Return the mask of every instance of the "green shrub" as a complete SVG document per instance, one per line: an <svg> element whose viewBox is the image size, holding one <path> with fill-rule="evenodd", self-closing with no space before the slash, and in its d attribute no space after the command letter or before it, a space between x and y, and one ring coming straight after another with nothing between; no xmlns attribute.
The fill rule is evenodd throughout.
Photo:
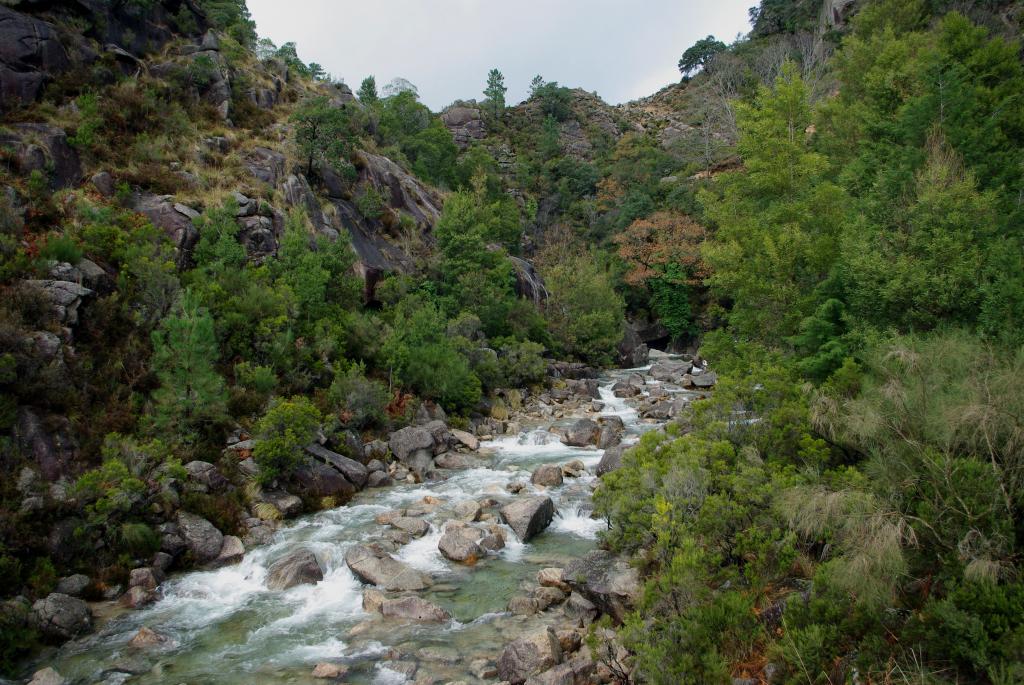
<svg viewBox="0 0 1024 685"><path fill-rule="evenodd" d="M376 220L381 218L385 205L384 197L380 193L374 186L368 185L362 194L355 199L355 203L358 210L363 216L369 219Z"/></svg>
<svg viewBox="0 0 1024 685"><path fill-rule="evenodd" d="M40 557L36 559L32 570L28 577L28 585L35 597L43 597L50 593L56 585L58 578L57 572L51 560L46 557Z"/></svg>
<svg viewBox="0 0 1024 685"><path fill-rule="evenodd" d="M60 262L65 262L75 265L83 258L83 252L81 248L75 240L69 236L63 235L58 236L49 237L40 249L40 256L45 259Z"/></svg>
<svg viewBox="0 0 1024 685"><path fill-rule="evenodd" d="M161 539L157 532L147 524L139 522L127 522L120 525L117 532L116 539L121 550L130 554L137 559L151 556L160 549Z"/></svg>
<svg viewBox="0 0 1024 685"><path fill-rule="evenodd" d="M286 477L298 466L302 463L305 457L304 447L315 439L321 420L320 412L308 398L298 396L288 399L277 400L258 423L256 430L258 441L252 454L259 468L259 477L261 482L268 483L279 477Z"/></svg>
<svg viewBox="0 0 1024 685"><path fill-rule="evenodd" d="M391 398L387 388L382 382L365 377L365 365L357 364L349 367L346 371L336 374L328 392L328 399L339 414L343 424L355 428L364 428L368 426L382 424L386 417L385 410Z"/></svg>

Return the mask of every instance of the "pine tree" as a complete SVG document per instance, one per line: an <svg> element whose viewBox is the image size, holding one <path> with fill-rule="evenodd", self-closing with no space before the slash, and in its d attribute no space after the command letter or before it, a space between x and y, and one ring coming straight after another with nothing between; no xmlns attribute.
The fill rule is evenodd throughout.
<svg viewBox="0 0 1024 685"><path fill-rule="evenodd" d="M487 99L488 110L496 117L500 116L503 112L505 107L505 95L507 88L504 84L504 79L503 74L496 68L489 71L486 88L483 92Z"/></svg>
<svg viewBox="0 0 1024 685"><path fill-rule="evenodd" d="M545 84L544 80L540 74L534 76L530 84L530 98L537 96L539 91Z"/></svg>
<svg viewBox="0 0 1024 685"><path fill-rule="evenodd" d="M153 393L151 421L154 430L187 444L195 442L199 434L216 424L226 415L226 395L224 379L214 370L214 362L219 355L212 318L206 309L199 306L198 299L190 290L185 290L172 312L153 334L153 368L161 386Z"/></svg>
<svg viewBox="0 0 1024 685"><path fill-rule="evenodd" d="M366 105L372 105L379 101L379 96L377 90L375 78L373 75L369 75L362 81L357 93L360 102Z"/></svg>

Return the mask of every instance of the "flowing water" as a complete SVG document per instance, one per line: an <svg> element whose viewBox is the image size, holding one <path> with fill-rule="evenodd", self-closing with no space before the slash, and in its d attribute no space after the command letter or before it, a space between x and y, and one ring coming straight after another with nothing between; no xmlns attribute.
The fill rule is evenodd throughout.
<svg viewBox="0 0 1024 685"><path fill-rule="evenodd" d="M450 472L447 480L364 491L346 506L300 518L279 531L272 544L248 551L242 563L217 570L172 575L162 586L163 599L146 609L121 613L107 620L94 635L67 644L43 661L77 683L228 684L317 682L309 674L318 661L345 663L351 668L346 683L409 683L401 662L420 661L419 674L479 683L468 671L474 658L494 659L506 643L531 628L550 623L550 616L518 617L504 612L509 599L533 582L539 568L563 565L593 548L604 521L589 518L590 498L595 479L591 472L603 455L599 449L566 447L544 426L482 443L479 468ZM420 594L448 610L454 618L446 624L410 624L372 616L361 608L363 586L342 561L346 549L384 531L373 519L382 512L423 502L426 495L443 501L424 518L432 525L429 533L400 548L394 556L434 576L434 587ZM507 548L470 568L447 561L436 547L453 505L468 499L511 499L505 487L514 480L526 483L526 492L542 490L553 498L559 512L548 530L524 545L507 529ZM313 549L325 570L323 582L279 591L268 591L264 582L269 564L299 547ZM637 412L612 394L610 387L622 371L602 378L603 415L619 415L627 428L624 442L631 442L656 425L638 420ZM538 488L529 484L530 471L540 464L565 462L582 459L589 472L556 488ZM143 625L170 639L164 645L140 651L126 644Z"/></svg>

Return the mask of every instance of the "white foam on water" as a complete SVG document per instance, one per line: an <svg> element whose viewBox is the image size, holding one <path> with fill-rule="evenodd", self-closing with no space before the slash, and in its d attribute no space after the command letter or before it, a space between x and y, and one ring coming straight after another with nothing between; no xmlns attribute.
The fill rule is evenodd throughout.
<svg viewBox="0 0 1024 685"><path fill-rule="evenodd" d="M323 642L311 645L302 645L294 648L282 656L279 660L286 662L311 662L342 657L347 646L345 642L337 638L329 638Z"/></svg>
<svg viewBox="0 0 1024 685"><path fill-rule="evenodd" d="M596 539L599 532L607 528L606 521L590 518L589 514L580 514L575 506L563 508L559 515L555 517L551 527L554 531L571 534L586 539Z"/></svg>
<svg viewBox="0 0 1024 685"><path fill-rule="evenodd" d="M511 562L516 562L521 560L527 550L528 544L521 542L513 531L508 526L503 526L506 532L505 539L505 547L501 550L500 555L504 560Z"/></svg>
<svg viewBox="0 0 1024 685"><path fill-rule="evenodd" d="M416 539L405 545L394 556L416 569L429 574L440 574L448 571L448 565L438 549L438 544L442 535L442 530L437 526L432 526L430 531L422 537Z"/></svg>
<svg viewBox="0 0 1024 685"><path fill-rule="evenodd" d="M410 681L404 675L381 664L375 665L376 673L373 681L374 685L402 685Z"/></svg>

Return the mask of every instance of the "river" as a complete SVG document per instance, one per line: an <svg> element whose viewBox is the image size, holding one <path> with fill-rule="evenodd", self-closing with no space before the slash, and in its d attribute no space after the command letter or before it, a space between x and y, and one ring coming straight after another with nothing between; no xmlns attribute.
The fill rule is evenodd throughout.
<svg viewBox="0 0 1024 685"><path fill-rule="evenodd" d="M347 664L351 670L344 682L387 685L431 678L479 683L470 666L475 660L495 660L504 645L525 631L550 623L549 615L514 616L504 611L510 598L535 581L538 569L562 565L594 548L603 521L589 518L590 499L602 450L564 446L546 424L481 444L479 468L448 472L446 480L363 491L347 505L299 518L278 531L272 544L250 550L239 564L221 569L174 574L161 587L162 599L146 609L114 614L92 635L67 644L42 660L74 683L179 685L325 682L310 675L315 664L324 661ZM379 513L424 502L425 497L440 501L424 518L432 526L427 534L400 548L395 557L433 576L434 586L419 594L449 611L453 619L444 624L405 623L372 615L362 609L363 585L342 561L346 548L380 535L386 529L373 520ZM453 506L467 499L511 499L505 486L514 481L526 483L526 491L542 491L553 498L559 513L546 531L523 545L506 526L506 548L471 567L447 561L436 547ZM314 585L300 585L284 591L269 591L265 585L268 564L303 546L315 552L324 570L324 580ZM601 376L602 415L618 415L626 426L626 444L660 424L643 421L625 400L614 397L609 387L629 371L616 371ZM581 478L566 478L562 486L542 489L529 484L531 470L540 464L568 462L581 459L589 470ZM142 651L127 643L144 626L169 639L162 645Z"/></svg>

